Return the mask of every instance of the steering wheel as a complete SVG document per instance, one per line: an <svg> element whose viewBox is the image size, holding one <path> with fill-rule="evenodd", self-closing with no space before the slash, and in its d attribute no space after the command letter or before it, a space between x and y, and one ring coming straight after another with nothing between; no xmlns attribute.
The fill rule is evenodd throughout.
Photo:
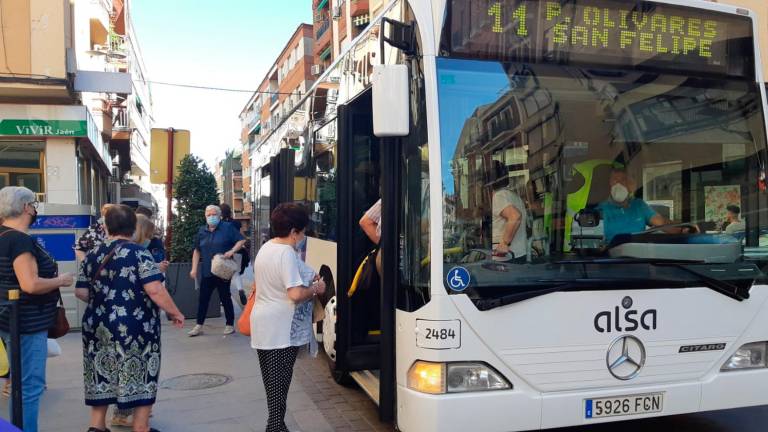
<svg viewBox="0 0 768 432"><path fill-rule="evenodd" d="M691 233L701 233L700 229L698 225L694 223L684 222L686 223L667 224L654 227L648 229L639 233L640 234L649 234L664 233L664 229L675 228L681 228L681 232L683 228L688 228L688 230L682 233L690 234Z"/></svg>

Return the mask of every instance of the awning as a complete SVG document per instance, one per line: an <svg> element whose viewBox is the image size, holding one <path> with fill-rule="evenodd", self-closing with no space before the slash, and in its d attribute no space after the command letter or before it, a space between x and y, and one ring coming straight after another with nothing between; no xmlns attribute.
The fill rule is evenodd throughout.
<svg viewBox="0 0 768 432"><path fill-rule="evenodd" d="M316 10L319 11L321 10L327 5L328 1L329 0L321 0L319 4L318 5Z"/></svg>
<svg viewBox="0 0 768 432"><path fill-rule="evenodd" d="M330 56L331 52L331 46L328 46L319 56L320 60L324 60Z"/></svg>

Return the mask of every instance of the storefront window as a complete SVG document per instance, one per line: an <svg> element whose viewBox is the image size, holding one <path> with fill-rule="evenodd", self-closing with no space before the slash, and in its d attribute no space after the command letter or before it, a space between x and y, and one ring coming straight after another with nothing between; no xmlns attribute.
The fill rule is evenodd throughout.
<svg viewBox="0 0 768 432"><path fill-rule="evenodd" d="M0 187L11 186L21 186L26 187L37 193L44 193L43 172L43 151L34 147L42 147L41 143L0 143Z"/></svg>

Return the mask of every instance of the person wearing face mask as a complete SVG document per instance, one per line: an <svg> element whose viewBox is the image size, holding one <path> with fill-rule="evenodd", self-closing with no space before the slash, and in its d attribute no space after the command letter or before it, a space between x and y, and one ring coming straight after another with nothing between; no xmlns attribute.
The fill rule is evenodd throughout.
<svg viewBox="0 0 768 432"><path fill-rule="evenodd" d="M277 206L270 216L271 228L276 236L261 246L254 262L255 285L256 293L254 305L250 316L251 326L251 347L256 349L267 397L269 415L266 431L288 431L284 419L286 411L286 402L296 358L300 346L306 345L308 332L298 331L293 324L297 313L304 316L306 322L307 302L309 302L309 322L311 326L311 302L316 295L322 295L325 291L325 284L302 264L297 252L306 240L305 229L309 222L308 212L299 204L284 203Z"/></svg>
<svg viewBox="0 0 768 432"><path fill-rule="evenodd" d="M221 209L214 205L208 205L205 210L206 224L200 228L196 236L190 275L192 279L200 278L200 293L196 320L196 324L188 334L192 337L200 335L202 332L211 296L214 290L218 291L219 298L225 312L226 323L224 334L234 334L234 308L229 289L229 281L224 280L212 274L211 269L213 257L220 254L229 259L245 245L245 237L230 223L222 223L221 216Z"/></svg>
<svg viewBox="0 0 768 432"><path fill-rule="evenodd" d="M156 228L154 223L146 216L137 212L136 215L137 220L136 231L134 235L134 241L150 252L162 273L166 273L169 264L165 257L165 251L161 248L153 248L152 246L156 239L155 234Z"/></svg>
<svg viewBox="0 0 768 432"><path fill-rule="evenodd" d="M642 199L634 197L635 183L624 169L613 168L609 177L610 197L598 205L597 209L601 212L605 228L605 240L609 245L617 234L632 234L641 232L646 230L648 226L662 226L670 223L667 219L656 212Z"/></svg>
<svg viewBox="0 0 768 432"><path fill-rule="evenodd" d="M155 260L160 266L162 269L164 261L166 268L167 266L166 253L162 238L162 234L158 232L157 228L154 224L153 219L153 214L152 210L144 206L138 206L135 211L137 216L142 215L146 217L152 224L154 232L149 240L148 244L145 248L150 252Z"/></svg>
<svg viewBox="0 0 768 432"><path fill-rule="evenodd" d="M21 335L21 361L23 365L21 380L21 389L23 413L23 431L37 432L40 401L45 386L48 330L54 323L61 288L74 284L74 275L68 273L58 274L58 264L28 233L29 228L36 220L38 203L35 195L29 188L9 186L0 190L0 219L4 220L0 228L0 299L7 300L9 290L21 289L19 302L20 314L19 331ZM0 308L0 334L6 347L10 348L9 338L11 326L8 308Z"/></svg>

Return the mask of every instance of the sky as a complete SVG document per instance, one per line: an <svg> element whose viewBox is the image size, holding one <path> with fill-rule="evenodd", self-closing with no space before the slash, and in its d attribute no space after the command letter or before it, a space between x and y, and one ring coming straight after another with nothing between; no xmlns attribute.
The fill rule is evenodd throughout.
<svg viewBox="0 0 768 432"><path fill-rule="evenodd" d="M452 173L451 165L459 138L466 122L479 107L496 102L502 95L510 89L510 81L501 65L497 62L438 59L438 91L441 105L453 107L449 110L440 110L441 142L444 148L442 155L443 173ZM454 193L454 181L444 181L446 192L449 196Z"/></svg>
<svg viewBox="0 0 768 432"><path fill-rule="evenodd" d="M263 0L130 0L133 24L144 60L147 80L204 86L255 90L288 40L300 23L312 21L311 0L282 0L278 2ZM155 123L154 127L191 130L191 152L204 159L210 168L217 157L223 157L225 150L240 147L240 126L239 115L251 94L192 89L151 84Z"/></svg>

